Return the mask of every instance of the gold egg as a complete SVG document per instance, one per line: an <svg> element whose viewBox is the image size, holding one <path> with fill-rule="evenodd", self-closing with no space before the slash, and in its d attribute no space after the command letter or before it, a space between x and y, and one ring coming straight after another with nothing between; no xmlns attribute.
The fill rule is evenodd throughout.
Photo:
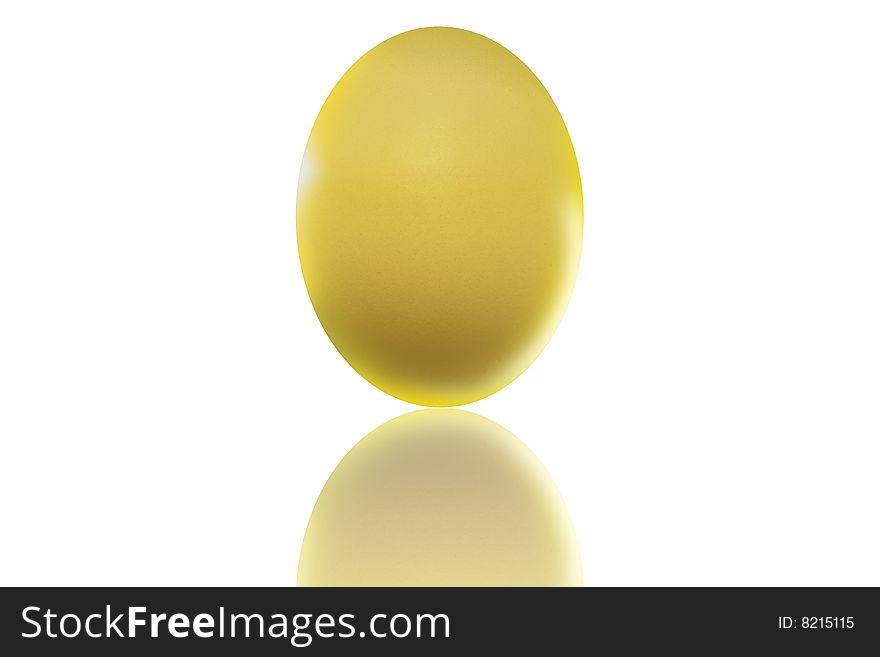
<svg viewBox="0 0 880 657"><path fill-rule="evenodd" d="M568 131L550 95L523 62L496 42L467 30L437 27L406 32L381 43L356 62L332 90L315 121L302 164L297 201L297 239L302 270L313 307L331 341L352 367L375 386L400 399L426 406L454 406L474 401L500 390L527 369L548 342L562 316L575 281L583 234L583 207L579 169Z"/></svg>

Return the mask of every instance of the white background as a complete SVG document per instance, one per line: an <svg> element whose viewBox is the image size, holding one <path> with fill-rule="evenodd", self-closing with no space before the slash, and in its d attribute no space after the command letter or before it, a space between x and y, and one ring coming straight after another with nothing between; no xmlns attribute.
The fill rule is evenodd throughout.
<svg viewBox="0 0 880 657"><path fill-rule="evenodd" d="M342 73L371 46L403 30L437 24L469 28L503 43L528 64L554 96L572 134L585 182L585 250L575 293L557 335L534 366L508 388L469 408L507 427L534 450L560 486L580 537L587 585L880 585L880 446L880 18L876 3L832 2L442 2L2 2L0 13L0 583L10 585L292 585L307 516L326 478L353 443L378 425L412 408L363 382L333 349L312 312L298 268L295 239L295 186L305 141L322 102Z"/></svg>

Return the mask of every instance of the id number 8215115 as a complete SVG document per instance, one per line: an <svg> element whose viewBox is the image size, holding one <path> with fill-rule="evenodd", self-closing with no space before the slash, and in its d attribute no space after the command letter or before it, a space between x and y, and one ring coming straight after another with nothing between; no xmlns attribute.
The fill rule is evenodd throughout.
<svg viewBox="0 0 880 657"><path fill-rule="evenodd" d="M828 616L824 617L810 616L806 616L798 618L787 616L778 616L778 629L853 629L855 625L853 616L842 617Z"/></svg>

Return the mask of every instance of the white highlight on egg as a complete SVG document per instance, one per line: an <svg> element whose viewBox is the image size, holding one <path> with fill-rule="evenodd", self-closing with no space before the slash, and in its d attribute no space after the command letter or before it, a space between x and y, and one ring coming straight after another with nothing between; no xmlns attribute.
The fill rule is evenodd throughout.
<svg viewBox="0 0 880 657"><path fill-rule="evenodd" d="M312 160L306 152L301 164L297 190L297 198L306 191L307 186L316 178L317 168Z"/></svg>

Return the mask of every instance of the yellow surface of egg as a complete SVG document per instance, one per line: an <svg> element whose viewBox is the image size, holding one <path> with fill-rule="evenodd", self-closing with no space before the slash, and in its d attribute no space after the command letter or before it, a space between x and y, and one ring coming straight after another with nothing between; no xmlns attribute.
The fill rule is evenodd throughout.
<svg viewBox="0 0 880 657"><path fill-rule="evenodd" d="M488 38L457 28L426 28L400 34L378 45L357 61L335 86L316 119L302 164L297 201L297 238L301 264L311 302L331 341L352 367L375 386L400 399L427 406L452 406L474 401L501 389L524 371L547 344L563 313L574 283L582 243L583 207L578 166L567 129L552 99L532 72L510 52Z"/></svg>

